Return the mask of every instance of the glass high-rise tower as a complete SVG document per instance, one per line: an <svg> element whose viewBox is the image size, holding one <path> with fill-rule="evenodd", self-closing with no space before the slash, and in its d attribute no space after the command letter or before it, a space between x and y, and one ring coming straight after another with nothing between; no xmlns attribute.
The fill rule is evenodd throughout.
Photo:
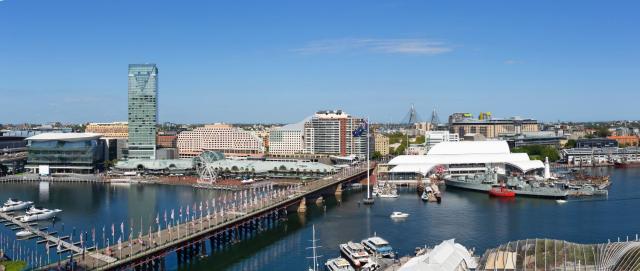
<svg viewBox="0 0 640 271"><path fill-rule="evenodd" d="M128 76L128 159L155 159L156 155L156 126L158 119L158 105L157 101L158 87L158 70L155 64L130 64Z"/></svg>

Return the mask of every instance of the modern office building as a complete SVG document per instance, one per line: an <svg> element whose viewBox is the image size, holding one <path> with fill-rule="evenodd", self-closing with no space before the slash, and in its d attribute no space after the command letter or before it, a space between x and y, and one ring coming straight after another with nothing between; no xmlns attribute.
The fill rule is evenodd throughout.
<svg viewBox="0 0 640 271"><path fill-rule="evenodd" d="M223 153L230 156L249 156L262 155L264 152L263 140L251 132L240 129L227 124L214 124L200 127L190 131L184 131L178 134L177 144L180 157L184 158L197 156L206 151L214 151Z"/></svg>
<svg viewBox="0 0 640 271"><path fill-rule="evenodd" d="M618 143L615 139L601 138L593 138L589 139L578 139L576 142L576 148L601 148L614 147L618 147Z"/></svg>
<svg viewBox="0 0 640 271"><path fill-rule="evenodd" d="M313 154L320 154L340 156L348 156L352 155L362 159L366 159L367 147L367 130L363 131L361 136L354 136L353 132L364 123L364 119L351 116L341 110L333 111L319 111L304 123L304 132L305 152ZM372 138L370 138L371 142L369 145L371 155L373 153L375 145Z"/></svg>
<svg viewBox="0 0 640 271"><path fill-rule="evenodd" d="M449 119L454 121L450 123L450 133L458 133L462 138L467 134L480 134L489 139L493 139L508 135L516 135L528 132L538 132L539 128L538 121L533 119L524 119L517 117L506 119L483 119L457 118L453 116ZM485 117L490 117L485 114Z"/></svg>
<svg viewBox="0 0 640 271"><path fill-rule="evenodd" d="M90 133L95 133L102 134L103 138L112 139L128 139L128 122L112 122L110 123L90 123L85 127L85 132Z"/></svg>
<svg viewBox="0 0 640 271"><path fill-rule="evenodd" d="M374 141L375 143L375 152L381 153L379 154L383 156L389 155L389 138L383 134L377 133L376 132Z"/></svg>
<svg viewBox="0 0 640 271"><path fill-rule="evenodd" d="M102 169L105 156L105 141L100 139L101 135L92 133L45 133L27 138L27 162L26 169L31 172L46 175L56 173L94 173Z"/></svg>
<svg viewBox="0 0 640 271"><path fill-rule="evenodd" d="M304 121L295 124L291 124L276 128L272 130L269 134L268 140L269 144L269 153L275 155L283 155L300 154L304 152L304 142L303 138L304 134Z"/></svg>
<svg viewBox="0 0 640 271"><path fill-rule="evenodd" d="M155 159L156 143L156 126L158 119L158 70L155 64L130 64L128 76L128 158L133 159Z"/></svg>

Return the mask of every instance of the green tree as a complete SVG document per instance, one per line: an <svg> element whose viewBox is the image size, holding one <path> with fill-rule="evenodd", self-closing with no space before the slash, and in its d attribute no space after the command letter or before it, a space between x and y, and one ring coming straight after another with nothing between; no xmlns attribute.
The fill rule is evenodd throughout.
<svg viewBox="0 0 640 271"><path fill-rule="evenodd" d="M576 142L577 144L576 140L572 139L570 139L565 143L564 147L567 148L575 148L576 146Z"/></svg>
<svg viewBox="0 0 640 271"><path fill-rule="evenodd" d="M512 149L512 152L517 153L527 153L531 159L538 160L544 160L547 156L551 162L557 161L560 157L557 149L551 146L541 145L531 145L527 146L524 146Z"/></svg>
<svg viewBox="0 0 640 271"><path fill-rule="evenodd" d="M382 156L380 152L378 151L374 151L371 158L373 160L377 160L381 158L382 158Z"/></svg>

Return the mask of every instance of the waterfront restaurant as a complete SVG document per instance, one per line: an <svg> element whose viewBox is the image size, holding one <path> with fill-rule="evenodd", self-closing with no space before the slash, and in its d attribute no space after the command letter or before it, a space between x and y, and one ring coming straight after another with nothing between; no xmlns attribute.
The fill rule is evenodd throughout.
<svg viewBox="0 0 640 271"><path fill-rule="evenodd" d="M526 153L511 153L507 141L462 141L458 142L441 142L432 147L426 155L399 155L380 167L387 170L379 170L379 178L392 181L406 181L426 178L440 169L446 173L454 176L483 173L490 169L495 169L500 174L507 174L542 175L544 168L543 162L538 160L531 160Z"/></svg>
<svg viewBox="0 0 640 271"><path fill-rule="evenodd" d="M101 134L93 133L44 133L26 138L27 144L27 163L26 168L28 172L46 175L57 173L74 173L87 174L94 173L103 169L105 156L105 145L103 140L100 140Z"/></svg>

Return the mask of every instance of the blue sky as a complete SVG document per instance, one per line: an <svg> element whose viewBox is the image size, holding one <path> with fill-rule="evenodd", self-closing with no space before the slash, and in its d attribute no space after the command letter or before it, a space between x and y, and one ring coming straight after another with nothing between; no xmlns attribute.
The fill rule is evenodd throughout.
<svg viewBox="0 0 640 271"><path fill-rule="evenodd" d="M64 121L77 122L127 120L127 64L132 63L155 63L159 66L160 92L160 121L188 123L219 122L295 122L320 109L341 108L352 114L368 116L374 121L401 121L413 102L421 116L428 117L435 107L443 121L449 113L491 111L496 116L506 117L515 115L546 120L578 120L639 119L640 83L640 1L343 1L271 1L23 0L2 0L0 4L0 123Z"/></svg>

